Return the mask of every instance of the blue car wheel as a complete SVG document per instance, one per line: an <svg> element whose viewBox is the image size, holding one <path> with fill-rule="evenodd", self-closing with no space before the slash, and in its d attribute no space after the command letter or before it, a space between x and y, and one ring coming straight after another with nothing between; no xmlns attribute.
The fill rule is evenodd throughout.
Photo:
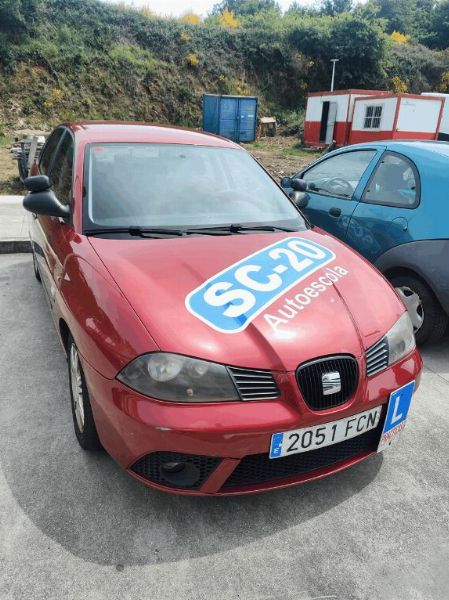
<svg viewBox="0 0 449 600"><path fill-rule="evenodd" d="M423 282L419 279L410 275L402 275L391 278L391 282L408 309L414 328L417 343L421 345L427 343L436 342L442 338L446 330L449 319L441 307L437 299L430 288Z"/></svg>

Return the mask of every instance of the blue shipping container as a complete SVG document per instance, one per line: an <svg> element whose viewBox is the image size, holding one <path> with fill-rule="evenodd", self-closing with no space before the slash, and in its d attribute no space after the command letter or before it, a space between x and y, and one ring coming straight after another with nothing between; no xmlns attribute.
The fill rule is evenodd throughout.
<svg viewBox="0 0 449 600"><path fill-rule="evenodd" d="M216 134L228 138L237 142L251 142L255 140L256 136L257 117L258 101L257 97L229 96L212 95L206 94L203 97L203 130L207 132Z"/></svg>

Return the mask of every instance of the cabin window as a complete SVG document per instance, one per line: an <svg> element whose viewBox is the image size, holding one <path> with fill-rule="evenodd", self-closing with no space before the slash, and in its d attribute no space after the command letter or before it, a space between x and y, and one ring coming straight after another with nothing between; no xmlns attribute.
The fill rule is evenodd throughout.
<svg viewBox="0 0 449 600"><path fill-rule="evenodd" d="M364 128L367 129L378 129L380 128L382 113L383 108L382 105L372 105L366 107L365 111Z"/></svg>

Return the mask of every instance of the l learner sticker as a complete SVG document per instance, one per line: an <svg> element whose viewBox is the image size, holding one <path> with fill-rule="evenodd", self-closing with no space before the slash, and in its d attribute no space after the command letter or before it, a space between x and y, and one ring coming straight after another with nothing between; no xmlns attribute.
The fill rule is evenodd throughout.
<svg viewBox="0 0 449 600"><path fill-rule="evenodd" d="M377 452L380 452L387 448L394 440L398 438L405 426L408 415L415 386L415 380L408 384L394 391L390 396L389 404L385 421Z"/></svg>
<svg viewBox="0 0 449 600"><path fill-rule="evenodd" d="M236 333L243 330L267 307L283 294L313 273L328 264L336 258L334 252L315 242L298 237L289 237L269 246L232 265L208 280L188 295L186 299L186 308L194 315L215 330L225 333Z"/></svg>

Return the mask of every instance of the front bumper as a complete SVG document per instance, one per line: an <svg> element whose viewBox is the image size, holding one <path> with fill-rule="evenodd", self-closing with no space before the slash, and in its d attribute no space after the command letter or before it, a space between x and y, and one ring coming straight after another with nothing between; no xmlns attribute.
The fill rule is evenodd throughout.
<svg viewBox="0 0 449 600"><path fill-rule="evenodd" d="M417 349L412 354L386 370L368 379L361 376L356 392L344 405L318 412L310 409L300 396L294 373L274 374L282 395L276 400L248 402L186 405L152 400L130 389L116 380L106 379L86 363L83 364L98 432L103 445L110 455L135 478L147 484L165 491L195 495L211 494L222 495L250 493L289 486L325 476L353 465L376 451L385 416L385 408L378 428L351 440L316 450L269 461L268 454L272 433L315 425L347 417L380 405L386 405L391 392L414 380L418 385L423 363ZM199 474L193 485L181 476L163 474L161 467L165 462L188 462ZM365 365L360 362L361 373Z"/></svg>

